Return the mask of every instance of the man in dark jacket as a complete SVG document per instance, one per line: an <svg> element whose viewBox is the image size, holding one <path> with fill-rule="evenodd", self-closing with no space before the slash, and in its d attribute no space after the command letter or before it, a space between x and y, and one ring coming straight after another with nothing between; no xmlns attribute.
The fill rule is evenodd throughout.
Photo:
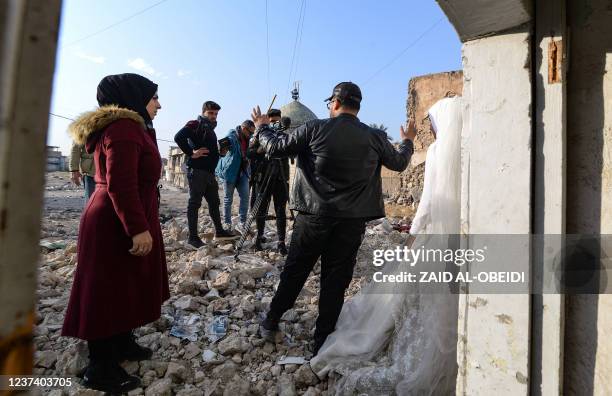
<svg viewBox="0 0 612 396"><path fill-rule="evenodd" d="M267 158L260 145L257 139L252 139L247 155L254 161L255 171L253 175L254 186L253 190L257 196L264 193L264 198L257 214L257 235L255 243L255 250L259 251L263 250L265 224L270 201L273 200L276 219L278 244L277 245L277 251L283 255L287 254L285 242L287 218L286 215L286 208L289 196L289 167L288 158L272 159ZM281 111L277 109L270 109L267 114L273 130L279 134L284 134L284 128L280 125L281 117ZM270 166L279 166L277 173L265 192L263 189L264 177Z"/></svg>
<svg viewBox="0 0 612 396"><path fill-rule="evenodd" d="M294 130L291 134L280 136L268 127L268 115L262 115L259 108L254 109L252 117L258 129L256 133L263 148L271 157L297 155L297 169L292 194L291 208L299 212L296 218L288 254L279 285L265 320L260 324L260 334L267 339L274 338L281 316L292 307L315 263L321 257L321 286L319 302L319 312L314 337L314 353L316 354L328 335L333 332L343 304L345 290L351 281L357 253L364 234L366 221L385 216L382 192L381 166L400 172L407 167L413 151L413 140L416 135L414 123L410 121L407 132L401 127L400 134L402 141L398 151L392 146L384 132L361 123L357 117L362 97L358 86L350 82L344 82L337 85L327 100L331 118L310 121Z"/></svg>
<svg viewBox="0 0 612 396"><path fill-rule="evenodd" d="M224 155L228 151L219 152L217 137L214 131L220 106L212 101L206 101L202 108L202 115L196 120L189 121L175 136L175 141L187 157L187 174L189 185L189 198L187 212L189 235L188 243L197 249L204 245L198 234L198 212L202 202L202 198L206 199L209 213L215 228L215 240L235 239L237 236L223 229L220 214L220 202L217 182L215 178L215 171L220 155Z"/></svg>

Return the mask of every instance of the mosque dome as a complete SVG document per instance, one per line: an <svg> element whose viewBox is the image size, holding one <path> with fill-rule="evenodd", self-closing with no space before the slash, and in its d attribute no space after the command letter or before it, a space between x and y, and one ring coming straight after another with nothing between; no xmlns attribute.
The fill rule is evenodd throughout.
<svg viewBox="0 0 612 396"><path fill-rule="evenodd" d="M279 108L283 117L289 117L291 121L290 129L294 129L300 126L306 122L312 120L319 118L306 106L297 100L295 100Z"/></svg>
<svg viewBox="0 0 612 396"><path fill-rule="evenodd" d="M283 117L288 117L291 119L290 130L292 130L311 120L318 119L318 117L306 106L299 101L299 83L294 83L294 88L291 92L293 101L281 107L281 113Z"/></svg>

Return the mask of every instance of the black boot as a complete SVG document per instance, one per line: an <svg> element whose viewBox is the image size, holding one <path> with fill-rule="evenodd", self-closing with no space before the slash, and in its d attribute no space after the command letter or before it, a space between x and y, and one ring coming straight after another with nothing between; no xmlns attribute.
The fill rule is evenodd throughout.
<svg viewBox="0 0 612 396"><path fill-rule="evenodd" d="M286 256L288 252L284 241L279 241L277 246L277 250L281 255Z"/></svg>
<svg viewBox="0 0 612 396"><path fill-rule="evenodd" d="M280 212L281 216L277 215L276 221L277 229L277 236L279 244L282 243L284 244L285 239L286 235L286 229L287 219L284 213ZM284 211L284 207L282 210Z"/></svg>
<svg viewBox="0 0 612 396"><path fill-rule="evenodd" d="M259 214L256 218L257 232L257 236L256 238L254 247L255 251L260 251L264 250L262 244L263 243L265 243L264 230L265 232L265 221L266 221L264 216L259 216Z"/></svg>
<svg viewBox="0 0 612 396"><path fill-rule="evenodd" d="M126 393L141 386L141 380L137 377L129 375L116 361L100 360L91 360L85 372L83 379L83 384L85 387L113 394L119 394Z"/></svg>
<svg viewBox="0 0 612 396"><path fill-rule="evenodd" d="M274 343L276 339L276 335L279 330L279 320L272 317L268 314L264 320L260 323L259 328L259 333L261 337L267 341Z"/></svg>
<svg viewBox="0 0 612 396"><path fill-rule="evenodd" d="M261 216L259 214L256 218L257 238L259 240L262 242L265 242L265 238L264 236L266 219L265 216Z"/></svg>
<svg viewBox="0 0 612 396"><path fill-rule="evenodd" d="M255 242L254 247L255 251L262 251L264 250L262 245L263 241L263 238L259 236L257 236Z"/></svg>
<svg viewBox="0 0 612 396"><path fill-rule="evenodd" d="M135 337L132 332L127 332L119 335L116 339L116 346L119 360L138 361L143 360L148 360L152 357L153 353L151 349L144 347L140 345L136 342Z"/></svg>
<svg viewBox="0 0 612 396"><path fill-rule="evenodd" d="M187 212L187 217L189 234L188 243L189 244L196 248L199 248L205 245L204 244L203 241L199 238L198 233L198 212L199 208L192 207L188 207Z"/></svg>
<svg viewBox="0 0 612 396"><path fill-rule="evenodd" d="M126 393L137 388L141 385L141 380L137 377L129 375L119 364L115 343L113 338L108 338L88 342L89 350L89 363L83 377L83 385L89 388L113 394L117 394Z"/></svg>

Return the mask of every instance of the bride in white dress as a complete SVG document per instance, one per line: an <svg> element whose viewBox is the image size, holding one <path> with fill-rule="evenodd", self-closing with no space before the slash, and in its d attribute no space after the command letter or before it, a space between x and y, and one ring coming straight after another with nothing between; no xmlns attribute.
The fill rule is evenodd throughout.
<svg viewBox="0 0 612 396"><path fill-rule="evenodd" d="M457 330L457 295L451 293L446 284L428 285L425 292L421 283L397 283L393 285L370 282L361 292L345 303L337 323L335 332L329 336L317 355L310 362L312 369L321 378L333 371L341 375L335 386L335 393L339 395L440 395L453 394L455 390ZM436 140L427 151L423 194L411 230L414 237L412 248L439 249L451 248L452 240L448 234L460 234L460 146L462 123L462 107L460 97L441 99L428 112ZM431 271L447 271L444 263L416 263L415 269ZM382 271L387 275L406 270L405 263L387 263Z"/></svg>

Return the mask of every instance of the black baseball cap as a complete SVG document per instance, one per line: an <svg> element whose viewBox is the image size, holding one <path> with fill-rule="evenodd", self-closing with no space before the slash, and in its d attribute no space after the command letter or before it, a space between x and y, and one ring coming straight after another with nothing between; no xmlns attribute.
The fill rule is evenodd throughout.
<svg viewBox="0 0 612 396"><path fill-rule="evenodd" d="M332 95L324 101L330 101L337 97L341 101L349 99L355 102L360 103L362 99L361 89L355 84L351 82L341 82L334 87Z"/></svg>

